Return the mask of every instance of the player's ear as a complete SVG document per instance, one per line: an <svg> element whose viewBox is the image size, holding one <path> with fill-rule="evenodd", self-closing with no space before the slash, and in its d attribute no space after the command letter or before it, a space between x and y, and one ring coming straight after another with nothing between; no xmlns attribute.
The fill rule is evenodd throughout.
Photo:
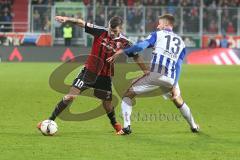
<svg viewBox="0 0 240 160"><path fill-rule="evenodd" d="M165 27L166 26L170 25L169 24L169 21L168 20L164 20Z"/></svg>
<svg viewBox="0 0 240 160"><path fill-rule="evenodd" d="M123 30L123 26L122 25L120 26L119 27L120 32L124 31Z"/></svg>

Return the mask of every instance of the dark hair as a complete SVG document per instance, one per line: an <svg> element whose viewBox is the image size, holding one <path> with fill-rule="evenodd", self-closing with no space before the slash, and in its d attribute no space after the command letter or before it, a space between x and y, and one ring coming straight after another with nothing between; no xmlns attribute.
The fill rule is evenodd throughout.
<svg viewBox="0 0 240 160"><path fill-rule="evenodd" d="M175 19L173 15L169 14L165 14L161 16L159 16L159 19L164 19L167 20L173 27Z"/></svg>
<svg viewBox="0 0 240 160"><path fill-rule="evenodd" d="M122 26L123 24L123 19L122 18L118 16L115 16L111 18L109 22L111 28L113 29L119 26Z"/></svg>

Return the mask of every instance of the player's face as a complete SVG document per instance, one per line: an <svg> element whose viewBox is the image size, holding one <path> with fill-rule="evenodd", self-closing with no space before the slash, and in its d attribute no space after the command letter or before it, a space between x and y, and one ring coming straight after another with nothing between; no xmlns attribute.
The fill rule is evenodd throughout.
<svg viewBox="0 0 240 160"><path fill-rule="evenodd" d="M113 29L114 28L109 27L109 35L112 37L118 37L119 35L122 31L122 26L117 26L117 27Z"/></svg>

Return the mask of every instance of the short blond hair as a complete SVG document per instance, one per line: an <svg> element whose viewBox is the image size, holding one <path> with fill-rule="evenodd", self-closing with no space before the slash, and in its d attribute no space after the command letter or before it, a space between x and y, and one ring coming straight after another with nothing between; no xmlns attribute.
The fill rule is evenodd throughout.
<svg viewBox="0 0 240 160"><path fill-rule="evenodd" d="M165 14L161 16L159 16L159 20L162 19L167 20L168 21L170 25L174 26L175 19L173 15L169 14Z"/></svg>

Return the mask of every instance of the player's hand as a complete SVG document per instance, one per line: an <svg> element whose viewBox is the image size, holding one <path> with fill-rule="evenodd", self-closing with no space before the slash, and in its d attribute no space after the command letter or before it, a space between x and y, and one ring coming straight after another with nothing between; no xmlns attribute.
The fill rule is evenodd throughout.
<svg viewBox="0 0 240 160"><path fill-rule="evenodd" d="M123 52L122 48L121 50L119 50L112 56L108 58L107 57L107 62L112 63L114 63L117 58L118 56L119 58L119 55L123 53Z"/></svg>
<svg viewBox="0 0 240 160"><path fill-rule="evenodd" d="M115 61L118 56L119 55L114 54L114 55L108 58L107 57L107 62L112 63L116 62Z"/></svg>
<svg viewBox="0 0 240 160"><path fill-rule="evenodd" d="M67 21L68 17L59 16L55 16L55 20L61 23L65 23Z"/></svg>
<svg viewBox="0 0 240 160"><path fill-rule="evenodd" d="M171 90L172 95L171 99L173 100L177 98L179 95L178 89L174 86L173 85L172 92Z"/></svg>

